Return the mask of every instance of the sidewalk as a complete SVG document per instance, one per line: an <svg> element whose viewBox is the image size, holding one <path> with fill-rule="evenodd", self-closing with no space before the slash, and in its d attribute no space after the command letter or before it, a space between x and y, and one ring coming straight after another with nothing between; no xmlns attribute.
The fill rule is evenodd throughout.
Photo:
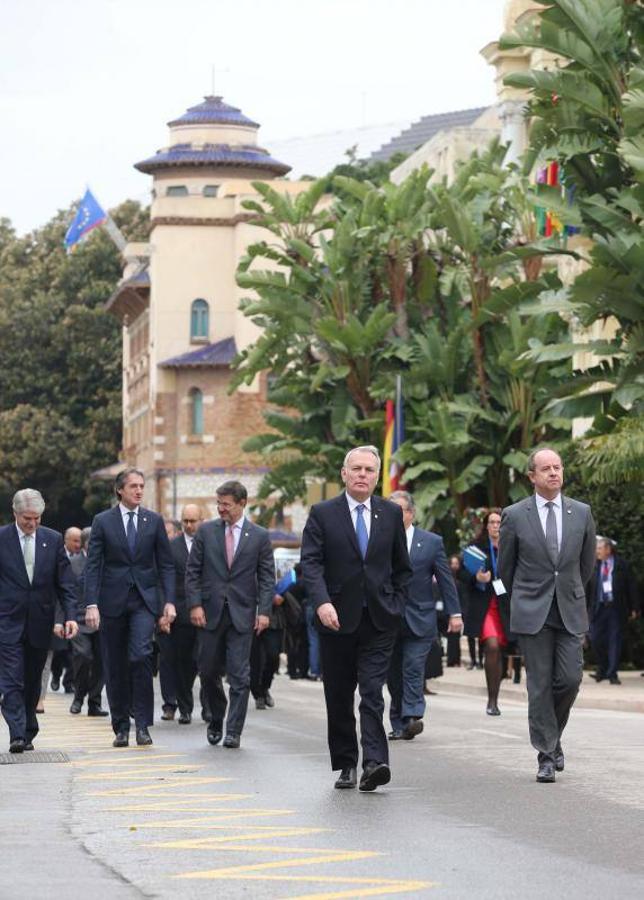
<svg viewBox="0 0 644 900"><path fill-rule="evenodd" d="M644 678L640 677L640 671L631 671L619 672L622 685L612 685L606 681L598 684L590 677L590 670L585 670L580 692L575 702L576 707L644 713ZM448 668L444 666L443 678L429 680L428 686L439 694L473 694L487 697L484 670L467 670L465 666ZM527 702L525 669L522 669L520 685L513 684L511 679L503 679L498 702L509 700L520 702Z"/></svg>

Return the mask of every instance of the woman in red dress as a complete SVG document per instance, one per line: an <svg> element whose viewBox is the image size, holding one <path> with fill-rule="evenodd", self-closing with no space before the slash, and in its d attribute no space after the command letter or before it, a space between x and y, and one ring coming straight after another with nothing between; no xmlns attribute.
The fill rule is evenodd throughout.
<svg viewBox="0 0 644 900"><path fill-rule="evenodd" d="M486 680L488 695L486 714L494 716L499 716L498 697L502 674L502 652L508 643L509 625L509 605L507 595L502 594L498 597L493 585L497 578L497 563L501 517L501 509L494 508L489 510L483 520L476 544L486 555L486 563L472 579L469 604L470 620L474 616L480 623L480 641L484 651Z"/></svg>

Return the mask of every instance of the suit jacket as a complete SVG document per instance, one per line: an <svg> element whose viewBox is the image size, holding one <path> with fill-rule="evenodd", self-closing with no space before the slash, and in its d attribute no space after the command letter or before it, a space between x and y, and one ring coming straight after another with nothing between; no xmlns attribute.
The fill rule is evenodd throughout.
<svg viewBox="0 0 644 900"><path fill-rule="evenodd" d="M87 562L87 557L85 553L80 553L70 558L70 565L75 578L76 584L77 610L77 620L80 632L85 634L92 632L85 624L85 619L86 607L84 597L84 573Z"/></svg>
<svg viewBox="0 0 644 900"><path fill-rule="evenodd" d="M534 495L504 509L502 515L498 562L498 572L510 597L512 631L519 634L534 634L541 630L546 620L556 591L558 608L565 628L571 633L582 635L588 630L585 587L593 571L596 549L595 526L589 505L562 496L562 536L559 556L555 564L550 558Z"/></svg>
<svg viewBox="0 0 644 900"><path fill-rule="evenodd" d="M457 589L447 559L442 538L438 535L414 526L410 558L413 573L409 586L409 594L404 613L404 620L410 631L417 637L437 637L438 631L433 576L436 579L440 596L444 604L444 611L447 616L461 614L461 609Z"/></svg>
<svg viewBox="0 0 644 900"><path fill-rule="evenodd" d="M273 553L267 529L245 520L232 566L228 568L225 547L225 522L219 518L202 524L196 533L186 567L185 584L186 602L189 610L198 606L204 606L207 629L214 630L220 622L226 603L234 629L242 633L252 631L258 614L270 616L275 585L275 570Z"/></svg>
<svg viewBox="0 0 644 900"><path fill-rule="evenodd" d="M0 528L0 644L17 644L26 636L31 646L42 649L49 648L56 616L57 604L61 607L64 621L73 621L76 614L75 580L64 547L62 535L56 531L42 526L35 531L35 564L32 584L29 581L16 525L12 523Z"/></svg>
<svg viewBox="0 0 644 900"><path fill-rule="evenodd" d="M626 560L614 553L613 560L612 587L613 599L619 614L622 625L625 625L631 612L637 611L639 607L637 585ZM587 586L587 607L591 623L597 609L597 590L598 580L601 576L601 561L596 561L591 578Z"/></svg>
<svg viewBox="0 0 644 900"><path fill-rule="evenodd" d="M162 517L143 507L139 507L135 549L133 556L129 549L119 505L96 515L93 521L85 574L84 596L86 605L97 603L101 613L113 617L124 614L130 588L135 586L149 610L156 616L161 615L165 602L175 603L175 574L174 563Z"/></svg>
<svg viewBox="0 0 644 900"><path fill-rule="evenodd" d="M408 597L408 586L412 575L401 511L396 504L375 496L371 497L371 526L366 558L362 559L346 496L343 492L337 497L312 506L303 534L301 560L306 591L314 609L329 601L336 607L340 624L339 633L351 633L357 629L361 621L363 604L367 606L374 626L382 631L398 628ZM316 615L316 624L322 632L337 633L324 628Z"/></svg>
<svg viewBox="0 0 644 900"><path fill-rule="evenodd" d="M189 554L184 535L180 534L169 542L174 563L176 576L176 591L175 596L176 616L176 624L190 625L190 621L189 612L186 601L185 582L185 576L186 566Z"/></svg>

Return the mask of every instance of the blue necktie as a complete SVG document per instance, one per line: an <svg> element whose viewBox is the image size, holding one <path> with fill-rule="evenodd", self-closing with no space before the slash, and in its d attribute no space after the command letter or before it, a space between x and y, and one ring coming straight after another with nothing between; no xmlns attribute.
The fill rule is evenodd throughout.
<svg viewBox="0 0 644 900"><path fill-rule="evenodd" d="M134 522L134 511L129 511L128 514L129 519L127 524L126 535L128 545L131 555L134 556L136 540L136 528Z"/></svg>
<svg viewBox="0 0 644 900"><path fill-rule="evenodd" d="M364 504L359 504L356 508L357 517L356 522L356 533L359 547L363 560L366 556L368 543L368 534L365 522L363 516L363 512L365 508Z"/></svg>

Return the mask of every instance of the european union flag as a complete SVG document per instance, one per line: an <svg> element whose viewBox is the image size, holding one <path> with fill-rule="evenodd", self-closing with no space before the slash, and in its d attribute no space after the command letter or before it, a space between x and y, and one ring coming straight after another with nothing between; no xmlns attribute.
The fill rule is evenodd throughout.
<svg viewBox="0 0 644 900"><path fill-rule="evenodd" d="M76 216L69 227L64 239L64 243L68 252L89 233L95 228L104 223L107 219L107 215L95 198L88 188L79 205Z"/></svg>

